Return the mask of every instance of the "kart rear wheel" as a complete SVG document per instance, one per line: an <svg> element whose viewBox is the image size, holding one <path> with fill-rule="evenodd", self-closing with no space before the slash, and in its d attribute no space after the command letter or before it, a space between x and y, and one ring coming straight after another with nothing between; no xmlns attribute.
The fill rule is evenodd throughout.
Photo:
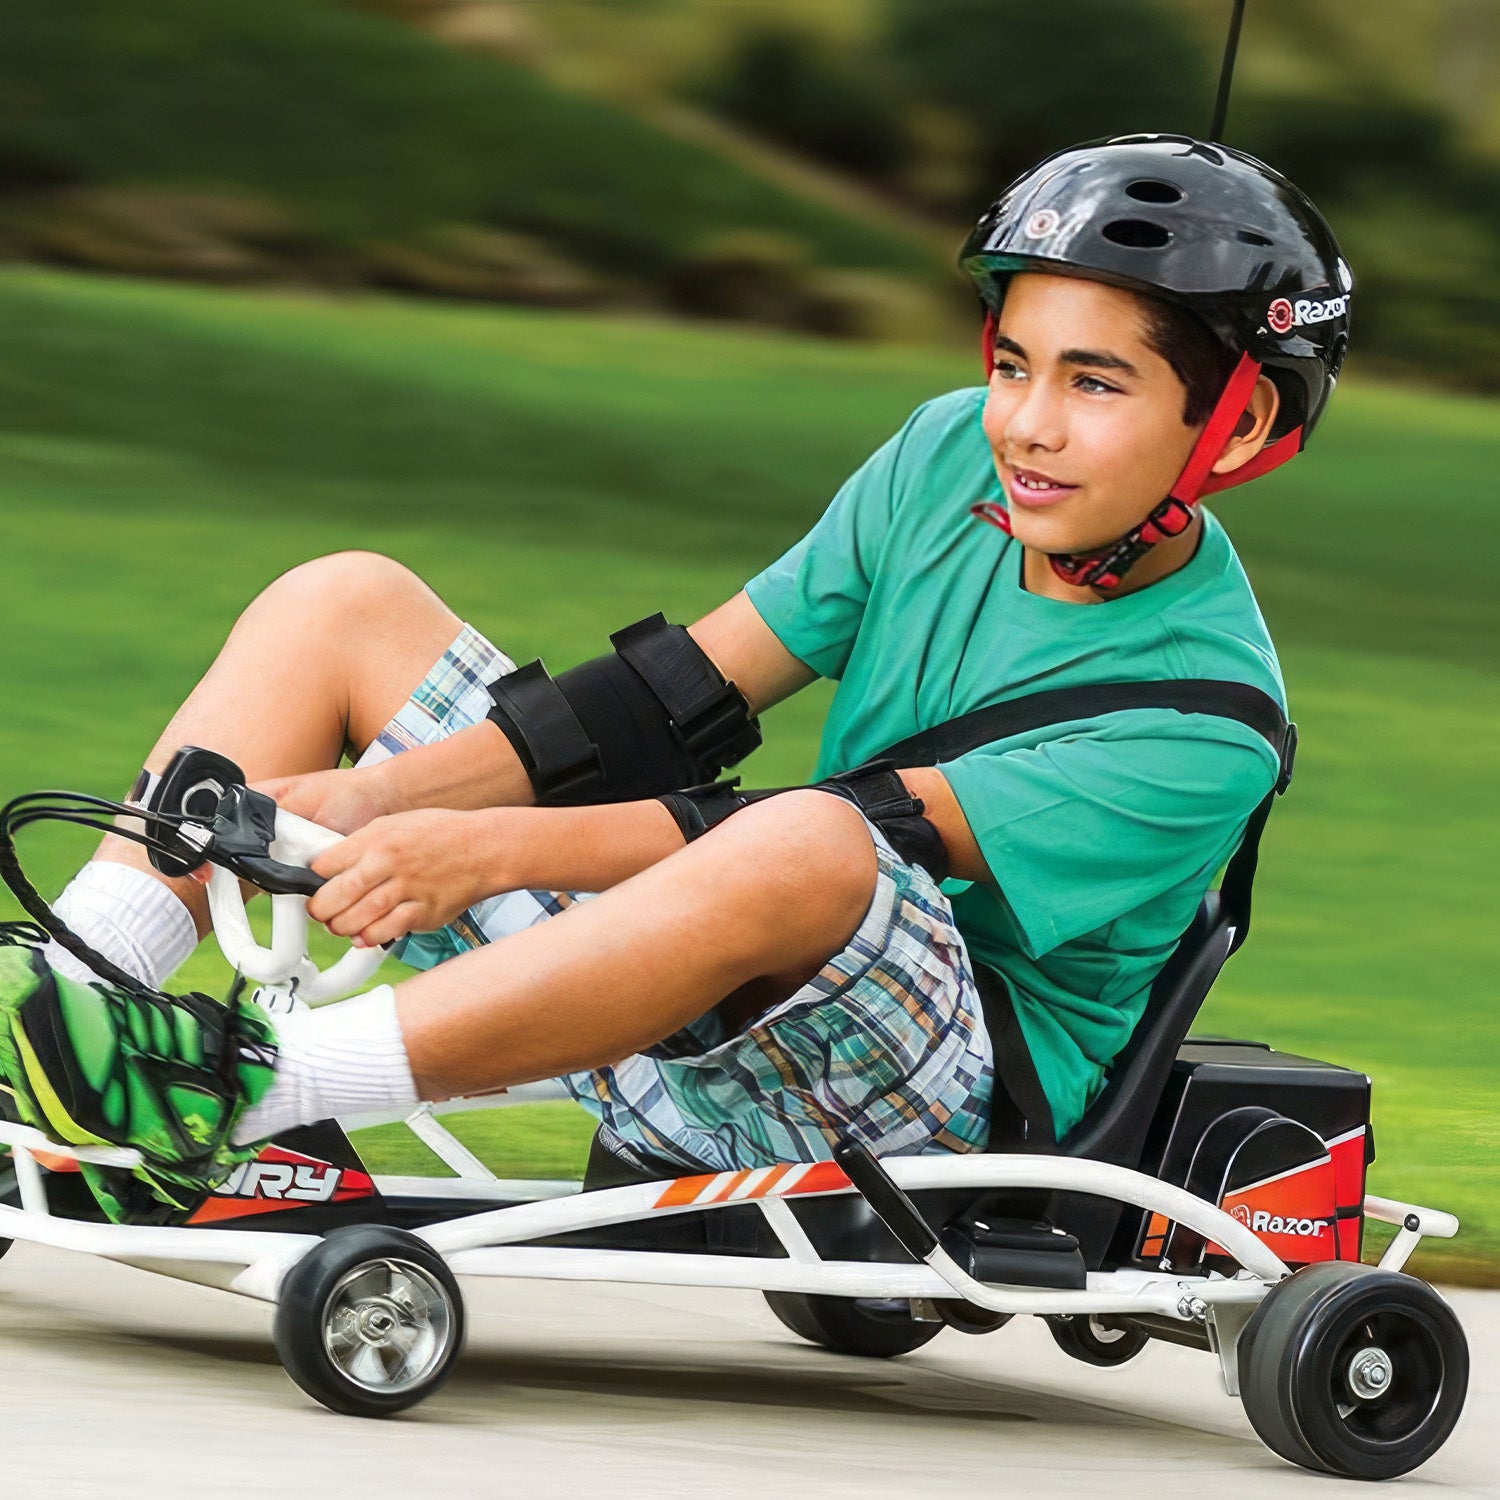
<svg viewBox="0 0 1500 1500"><path fill-rule="evenodd" d="M1411 1471L1436 1453L1449 1436L1463 1408L1470 1362L1464 1333L1447 1302L1428 1284L1408 1275L1345 1262L1324 1262L1305 1267L1271 1288L1241 1334L1238 1357L1242 1402L1256 1432L1277 1455L1301 1466L1350 1478L1390 1479Z"/></svg>
<svg viewBox="0 0 1500 1500"><path fill-rule="evenodd" d="M464 1311L457 1284L441 1255L414 1234L379 1226L355 1225L332 1231L291 1269L282 1286L273 1329L275 1348L287 1373L309 1395L335 1412L381 1418L408 1409L432 1394L448 1377L464 1341Z"/></svg>
<svg viewBox="0 0 1500 1500"><path fill-rule="evenodd" d="M873 1358L891 1358L913 1351L932 1340L946 1326L942 1323L919 1322L912 1316L906 1299L858 1299L818 1294L765 1292L766 1303L781 1323L798 1336L833 1352Z"/></svg>
<svg viewBox="0 0 1500 1500"><path fill-rule="evenodd" d="M1116 1367L1134 1358L1143 1351L1149 1341L1148 1335L1135 1328L1116 1325L1098 1316L1049 1316L1045 1320L1056 1345L1071 1357L1098 1367Z"/></svg>

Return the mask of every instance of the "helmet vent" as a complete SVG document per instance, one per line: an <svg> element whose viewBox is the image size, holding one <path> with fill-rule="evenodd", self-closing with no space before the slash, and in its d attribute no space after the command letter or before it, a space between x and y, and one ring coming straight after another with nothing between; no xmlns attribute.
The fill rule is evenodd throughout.
<svg viewBox="0 0 1500 1500"><path fill-rule="evenodd" d="M1134 248L1161 248L1170 243L1172 236L1170 231L1163 226L1144 220L1131 219L1113 221L1103 227L1101 232L1104 238L1118 245Z"/></svg>
<svg viewBox="0 0 1500 1500"><path fill-rule="evenodd" d="M1270 247L1274 244L1270 238L1256 231L1244 229L1239 229L1236 233L1235 237L1239 242L1260 247Z"/></svg>
<svg viewBox="0 0 1500 1500"><path fill-rule="evenodd" d="M1129 183L1125 189L1126 194L1135 200L1148 203L1169 204L1179 202L1185 197L1182 190L1170 183L1152 179L1141 179Z"/></svg>

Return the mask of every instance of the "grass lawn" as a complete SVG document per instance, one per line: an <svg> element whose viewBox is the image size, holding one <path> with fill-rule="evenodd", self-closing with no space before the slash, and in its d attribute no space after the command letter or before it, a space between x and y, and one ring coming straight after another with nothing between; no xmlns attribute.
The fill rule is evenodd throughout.
<svg viewBox="0 0 1500 1500"><path fill-rule="evenodd" d="M121 793L167 715L207 664L239 608L278 571L321 552L361 545L400 557L510 652L561 666L597 651L608 630L658 608L683 620L719 601L799 534L845 475L924 397L973 379L967 357L629 321L224 293L13 271L0 284L0 619L3 623L0 789L7 795L48 785ZM1490 854L1500 830L1493 775L1500 714L1491 476L1500 462L1500 406L1355 383L1343 391L1307 459L1217 506L1240 545L1281 651L1302 741L1297 783L1267 834L1254 938L1215 990L1200 1029L1241 1033L1369 1071L1375 1080L1376 1191L1452 1209L1465 1221L1461 1239L1426 1262L1457 1275L1500 1265L1500 1024L1495 1020L1500 951ZM461 1116L456 1130L509 1174L559 1175L579 1166L589 1125L570 1105ZM771 714L753 778L771 785L809 771L827 691L819 687ZM43 891L56 892L88 844L61 829L28 835L22 852ZM388 1132L368 1143L380 1168L418 1164ZM224 967L205 948L186 972L194 984L222 985Z"/></svg>

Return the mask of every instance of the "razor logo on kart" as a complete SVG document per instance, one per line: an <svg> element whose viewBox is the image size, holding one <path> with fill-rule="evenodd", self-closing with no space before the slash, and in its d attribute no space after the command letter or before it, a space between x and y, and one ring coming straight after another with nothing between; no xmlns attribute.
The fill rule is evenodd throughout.
<svg viewBox="0 0 1500 1500"><path fill-rule="evenodd" d="M1256 1233L1282 1234L1305 1237L1317 1237L1322 1235L1327 1227L1326 1221L1310 1218L1285 1217L1271 1214L1264 1210L1251 1211L1245 1204L1238 1204L1232 1211L1232 1217Z"/></svg>

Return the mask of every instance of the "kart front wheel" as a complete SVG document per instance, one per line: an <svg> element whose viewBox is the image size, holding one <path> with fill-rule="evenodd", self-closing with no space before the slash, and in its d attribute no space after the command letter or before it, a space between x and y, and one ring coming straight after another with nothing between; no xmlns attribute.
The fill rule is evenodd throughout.
<svg viewBox="0 0 1500 1500"><path fill-rule="evenodd" d="M1309 1265L1271 1288L1241 1334L1238 1357L1242 1402L1256 1432L1276 1454L1300 1466L1351 1478L1390 1479L1411 1471L1436 1453L1453 1429L1465 1401L1470 1366L1465 1335L1449 1305L1430 1285L1408 1275L1343 1261Z"/></svg>
<svg viewBox="0 0 1500 1500"><path fill-rule="evenodd" d="M465 1314L456 1281L442 1257L422 1239L401 1230L359 1224L333 1231L291 1268L282 1286L273 1329L275 1348L287 1373L305 1392L334 1412L380 1418L408 1409L432 1394L448 1378L463 1343Z"/></svg>
<svg viewBox="0 0 1500 1500"><path fill-rule="evenodd" d="M766 1303L781 1323L798 1336L833 1352L873 1358L893 1358L924 1346L942 1330L944 1323L918 1322L911 1314L909 1303L903 1299L859 1299L817 1294L765 1292Z"/></svg>
<svg viewBox="0 0 1500 1500"><path fill-rule="evenodd" d="M1137 1329L1117 1325L1095 1316L1072 1315L1068 1316L1049 1316L1045 1320L1056 1345L1071 1357L1098 1367L1113 1367L1121 1365L1134 1358L1143 1351L1149 1341L1149 1336Z"/></svg>

